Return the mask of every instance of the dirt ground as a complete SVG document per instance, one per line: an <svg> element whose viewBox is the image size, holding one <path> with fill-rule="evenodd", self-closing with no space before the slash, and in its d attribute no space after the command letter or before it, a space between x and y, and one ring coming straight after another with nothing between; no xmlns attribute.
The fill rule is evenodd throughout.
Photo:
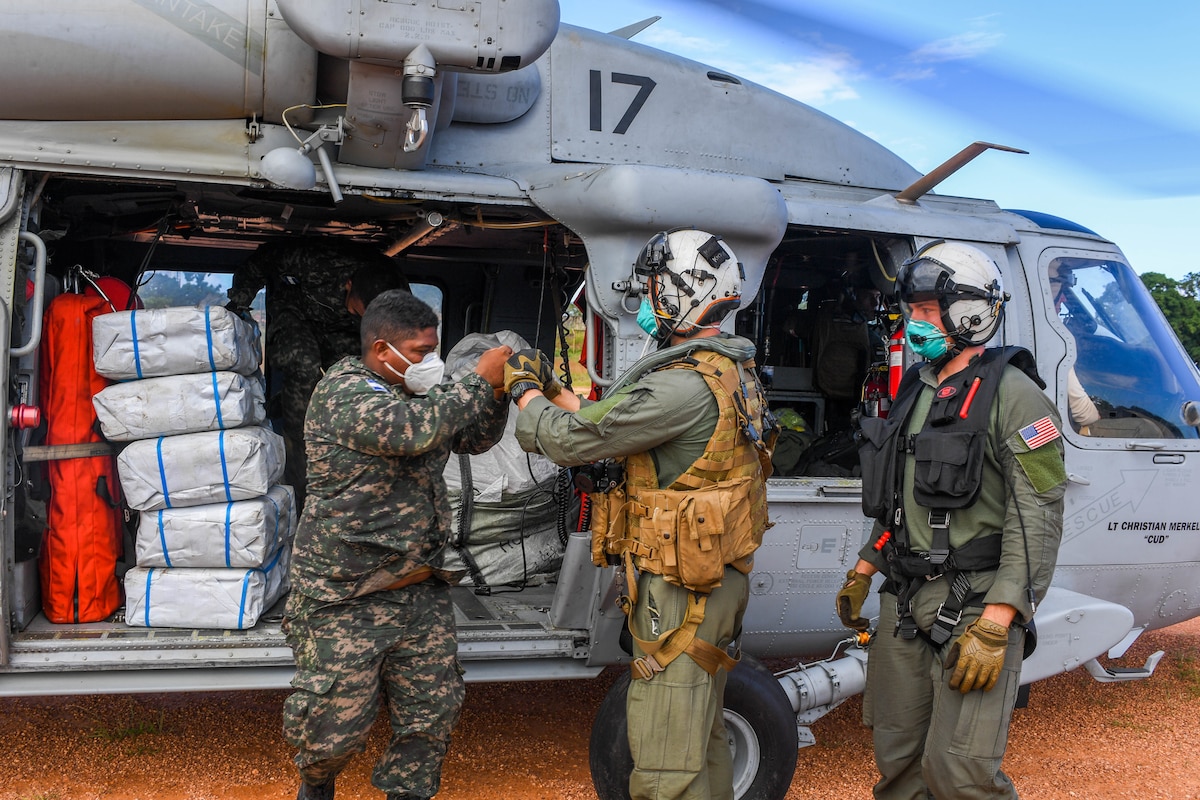
<svg viewBox="0 0 1200 800"><path fill-rule="evenodd" d="M294 797L296 784L289 751L280 736L280 708L285 692L13 699L0 699L0 800L262 800ZM1101 685L1080 669L1034 685L1029 707L1016 713L1005 768L1026 800L1200 798L1200 623L1198 619L1143 636L1122 663L1138 665L1155 649L1167 653L1150 681ZM447 760L440 800L594 798L587 767L588 726L614 674L611 670L595 681L469 686L463 717ZM855 697L813 726L818 744L800 751L797 771L787 798L869 798L874 775L869 736L859 723L860 704ZM375 728L369 749L338 781L338 800L377 800L383 796L369 784L370 768L387 735L382 725Z"/></svg>

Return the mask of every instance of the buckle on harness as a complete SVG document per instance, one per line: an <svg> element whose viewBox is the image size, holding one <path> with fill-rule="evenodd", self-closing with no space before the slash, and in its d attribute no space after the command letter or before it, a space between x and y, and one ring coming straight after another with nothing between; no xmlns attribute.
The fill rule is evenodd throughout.
<svg viewBox="0 0 1200 800"><path fill-rule="evenodd" d="M938 566L944 564L950 554L948 530L951 512L930 510L928 521L933 533L933 545L928 552L928 557L931 564Z"/></svg>
<svg viewBox="0 0 1200 800"><path fill-rule="evenodd" d="M938 609L936 619L930 631L929 635L934 644L940 646L949 640L955 627L961 619L962 612L971 589L970 581L963 572L957 572L954 576L950 589L950 594Z"/></svg>
<svg viewBox="0 0 1200 800"><path fill-rule="evenodd" d="M663 667L659 665L652 655L637 658L631 664L631 669L633 677L645 680L651 680L655 674L665 671Z"/></svg>
<svg viewBox="0 0 1200 800"><path fill-rule="evenodd" d="M935 644L940 646L950 638L954 628L961 619L962 610L952 611L947 611L944 602L938 609L935 621L930 631L930 637Z"/></svg>

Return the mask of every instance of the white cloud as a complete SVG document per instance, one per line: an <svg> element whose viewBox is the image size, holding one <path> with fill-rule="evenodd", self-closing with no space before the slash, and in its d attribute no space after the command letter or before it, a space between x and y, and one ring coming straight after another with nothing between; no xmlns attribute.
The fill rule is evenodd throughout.
<svg viewBox="0 0 1200 800"><path fill-rule="evenodd" d="M860 98L852 83L858 75L854 62L846 57L830 55L795 62L780 62L748 64L739 72L746 78L805 103L818 106L835 101L854 100Z"/></svg>
<svg viewBox="0 0 1200 800"><path fill-rule="evenodd" d="M969 32L935 41L920 47L909 56L910 60L919 64L936 63L974 58L996 47L1004 37L1001 33Z"/></svg>
<svg viewBox="0 0 1200 800"><path fill-rule="evenodd" d="M688 35L676 29L653 26L635 37L635 41L705 63L711 61L713 53L728 50L728 43L716 41L704 37Z"/></svg>
<svg viewBox="0 0 1200 800"><path fill-rule="evenodd" d="M934 78L936 74L935 70L929 67L912 67L902 69L893 73L891 77L896 80L903 82L913 82L927 80Z"/></svg>
<svg viewBox="0 0 1200 800"><path fill-rule="evenodd" d="M858 99L859 95L852 83L862 78L856 60L847 53L828 50L816 50L796 61L744 61L745 47L736 48L728 41L686 34L676 29L655 26L638 35L637 41L729 72L811 105ZM744 56L739 60L733 53Z"/></svg>

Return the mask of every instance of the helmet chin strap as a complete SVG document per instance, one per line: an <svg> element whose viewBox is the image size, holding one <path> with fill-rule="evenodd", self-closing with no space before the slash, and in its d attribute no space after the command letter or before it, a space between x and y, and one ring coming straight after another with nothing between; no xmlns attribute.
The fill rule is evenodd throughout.
<svg viewBox="0 0 1200 800"><path fill-rule="evenodd" d="M964 351L964 346L955 337L947 337L951 338L952 344L945 354L932 362L934 368L940 371L943 367L959 355Z"/></svg>

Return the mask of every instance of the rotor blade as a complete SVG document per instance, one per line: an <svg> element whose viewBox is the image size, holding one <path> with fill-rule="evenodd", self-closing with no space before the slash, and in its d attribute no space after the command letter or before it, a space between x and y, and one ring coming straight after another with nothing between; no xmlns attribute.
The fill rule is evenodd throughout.
<svg viewBox="0 0 1200 800"><path fill-rule="evenodd" d="M627 39L631 39L639 33L662 19L662 16L654 16L641 21L621 28L617 30L611 31L611 35Z"/></svg>

